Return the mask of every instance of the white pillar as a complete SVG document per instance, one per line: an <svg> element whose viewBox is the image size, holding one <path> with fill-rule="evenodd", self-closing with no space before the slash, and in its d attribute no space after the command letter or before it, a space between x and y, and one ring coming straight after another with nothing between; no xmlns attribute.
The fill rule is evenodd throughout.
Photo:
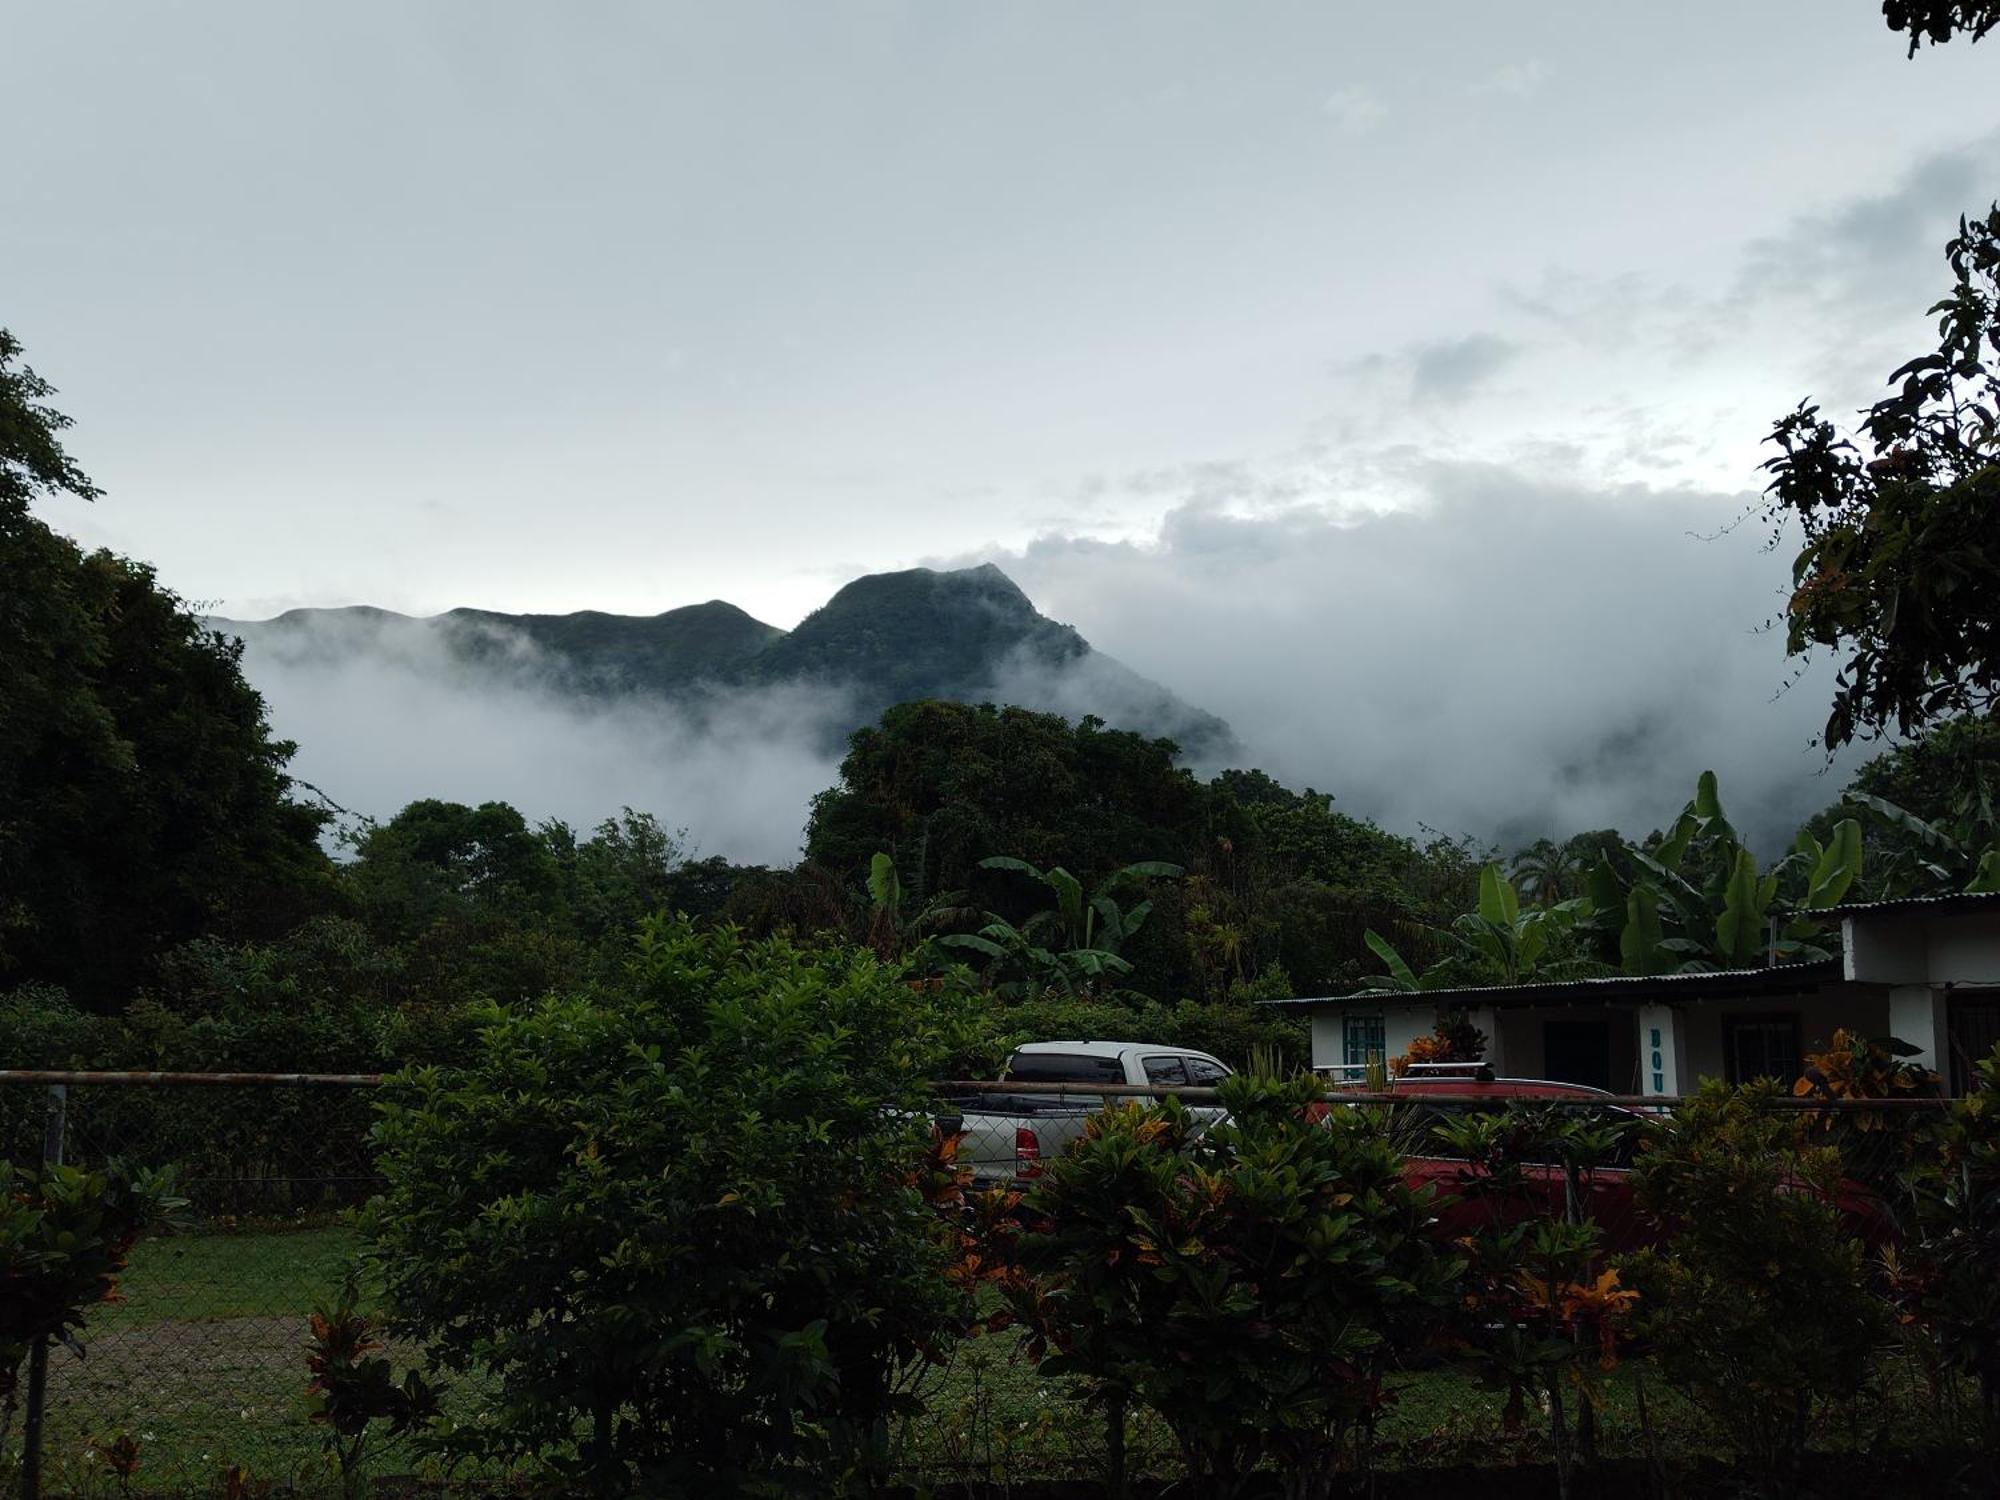
<svg viewBox="0 0 2000 1500"><path fill-rule="evenodd" d="M1692 1087L1694 1080L1687 1074L1685 1040L1679 1024L1679 1014L1673 1007L1658 1002L1639 1006L1638 1015L1641 1094L1669 1097L1680 1094L1684 1085Z"/></svg>
<svg viewBox="0 0 2000 1500"><path fill-rule="evenodd" d="M1888 992L1888 1034L1921 1050L1907 1062L1943 1073L1947 1072L1946 1060L1949 1056L1946 1025L1946 1000L1943 992L1928 985L1898 985Z"/></svg>

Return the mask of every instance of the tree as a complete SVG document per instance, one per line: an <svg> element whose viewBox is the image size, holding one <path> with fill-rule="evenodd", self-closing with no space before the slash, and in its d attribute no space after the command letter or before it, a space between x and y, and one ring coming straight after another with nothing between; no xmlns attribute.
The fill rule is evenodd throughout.
<svg viewBox="0 0 2000 1500"><path fill-rule="evenodd" d="M1242 831L1229 826L1212 827L1217 802L1190 773L1174 765L1174 743L1110 729L1089 716L1074 725L1058 715L934 700L897 705L853 737L836 786L815 798L806 836L806 858L834 870L866 870L874 853L888 851L908 885L928 891L966 889L988 907L1009 888L1003 881L980 875L979 860L998 851L1045 867L1058 864L1088 881L1137 859L1163 857L1185 865L1216 835Z"/></svg>
<svg viewBox="0 0 2000 1500"><path fill-rule="evenodd" d="M1914 57L1923 41L1927 40L1935 47L1962 35L1970 42L1977 42L2000 24L2000 4L1993 0L1883 0L1882 9L1887 26L1893 31L1909 33L1908 56Z"/></svg>
<svg viewBox="0 0 2000 1500"><path fill-rule="evenodd" d="M355 841L356 857L343 872L343 886L374 936L408 950L419 984L462 996L516 1000L575 985L582 977L587 956L570 908L564 870L566 857L573 868L584 852L560 824L533 831L517 808L499 801L472 806L438 799L420 799L384 823L368 827Z"/></svg>
<svg viewBox="0 0 2000 1500"><path fill-rule="evenodd" d="M1842 817L1858 817L1862 823L1867 893L1876 899L2000 888L2000 717L1989 714L1951 719L1869 761L1858 770L1838 803L1813 817L1806 832L1825 839Z"/></svg>
<svg viewBox="0 0 2000 1500"><path fill-rule="evenodd" d="M294 746L272 736L262 700L241 675L240 645L210 630L143 565L104 551L87 554L28 512L31 501L65 494L88 501L98 493L59 445L67 420L47 407L48 385L17 360L20 344L0 330L0 983L40 980L63 984L100 1010L122 1005L160 951L203 932L248 936L281 930L326 900L330 867L317 841L326 814L293 800L285 768Z"/></svg>
<svg viewBox="0 0 2000 1500"><path fill-rule="evenodd" d="M499 1460L537 1454L600 1494L797 1494L828 1490L880 1463L880 1425L904 1406L905 1378L950 1340L966 1310L945 1276L954 1242L921 1186L930 1154L923 1079L942 1055L933 1012L900 970L853 948L802 948L655 918L642 927L622 989L600 1000L558 995L516 1009L488 1008L477 1051L463 1067L412 1069L391 1083L376 1134L386 1189L371 1230L397 1333L420 1340L445 1370L479 1370L491 1384L492 1421L464 1428L465 1441Z"/></svg>
<svg viewBox="0 0 2000 1500"><path fill-rule="evenodd" d="M1939 348L1904 364L1889 377L1896 390L1866 413L1856 445L1806 401L1776 425L1769 440L1782 450L1764 465L1771 474L1766 512L1779 526L1795 520L1804 532L1786 611L1788 648L1794 656L1819 647L1844 653L1823 740L1830 750L1855 738L1915 729L1944 715L1989 707L2000 693L2000 547L1994 543L2000 507L2000 203L1983 219L1964 219L1945 253L1957 283L1930 311L1939 316Z"/></svg>

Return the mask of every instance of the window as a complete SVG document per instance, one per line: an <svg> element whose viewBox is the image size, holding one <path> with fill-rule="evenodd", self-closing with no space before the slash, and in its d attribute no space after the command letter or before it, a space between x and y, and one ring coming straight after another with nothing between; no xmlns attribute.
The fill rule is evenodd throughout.
<svg viewBox="0 0 2000 1500"><path fill-rule="evenodd" d="M1955 994L1947 1001L1947 1020L1950 1090L1954 1096L1962 1096L1972 1091L1977 1080L1976 1065L1986 1059L2000 1042L2000 999L1983 999L1973 995Z"/></svg>
<svg viewBox="0 0 2000 1500"><path fill-rule="evenodd" d="M1087 1055L1043 1053L1017 1053L1011 1058L1005 1081L1026 1081L1060 1083L1124 1083L1124 1068L1118 1057Z"/></svg>
<svg viewBox="0 0 2000 1500"><path fill-rule="evenodd" d="M1142 1059L1148 1083L1171 1086L1188 1086L1189 1080L1182 1058L1175 1056L1150 1056Z"/></svg>
<svg viewBox="0 0 2000 1500"><path fill-rule="evenodd" d="M1796 1015L1741 1015L1722 1018L1722 1034L1726 1080L1734 1085L1768 1077L1788 1084L1801 1075L1799 1022Z"/></svg>
<svg viewBox="0 0 2000 1500"><path fill-rule="evenodd" d="M1188 1057L1185 1062L1190 1079L1195 1086L1214 1087L1230 1076L1229 1069L1219 1064L1202 1058Z"/></svg>
<svg viewBox="0 0 2000 1500"><path fill-rule="evenodd" d="M1381 1014L1367 1015L1347 1014L1343 1020L1343 1063L1352 1068L1384 1061L1386 1056L1384 1018Z"/></svg>

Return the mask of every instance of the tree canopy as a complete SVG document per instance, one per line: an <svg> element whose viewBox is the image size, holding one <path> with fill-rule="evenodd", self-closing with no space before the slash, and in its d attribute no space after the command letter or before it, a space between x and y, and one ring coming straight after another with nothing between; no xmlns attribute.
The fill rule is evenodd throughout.
<svg viewBox="0 0 2000 1500"><path fill-rule="evenodd" d="M87 553L29 513L30 501L65 494L88 500L99 493L59 443L68 421L46 404L52 389L19 360L20 344L0 330L0 982L55 981L95 1006L121 1005L159 952L197 935L274 933L300 918L323 886L329 864L316 843L324 813L293 800L285 767L294 747L270 733L263 701L241 675L239 645L206 628L145 566L105 551Z"/></svg>
<svg viewBox="0 0 2000 1500"><path fill-rule="evenodd" d="M1796 655L1820 646L1843 656L1823 740L1829 748L1894 729L1906 733L1948 714L1984 709L2000 699L2000 378L2000 202L1982 219L1964 219L1946 254L1956 285L1931 311L1939 317L1939 347L1904 364L1889 377L1895 392L1869 409L1856 440L1844 435L1808 401L1778 423L1769 438L1781 451L1769 461L1768 515L1801 527L1804 542L1793 564L1794 590L1786 606L1789 650Z"/></svg>
<svg viewBox="0 0 2000 1500"><path fill-rule="evenodd" d="M1883 0L1882 11L1889 30L1908 34L1908 55L1914 57L1924 41L1940 46L1958 36L1975 43L2000 24L2000 4L1993 0Z"/></svg>

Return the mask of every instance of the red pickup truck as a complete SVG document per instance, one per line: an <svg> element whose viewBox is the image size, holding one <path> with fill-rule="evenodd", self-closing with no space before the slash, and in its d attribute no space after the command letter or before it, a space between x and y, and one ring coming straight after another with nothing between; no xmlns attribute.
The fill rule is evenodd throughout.
<svg viewBox="0 0 2000 1500"><path fill-rule="evenodd" d="M1557 1100L1585 1101L1609 1099L1608 1093L1586 1086L1553 1081L1497 1078L1482 1070L1473 1076L1436 1075L1398 1079L1391 1086L1392 1094L1413 1104L1397 1108L1394 1130L1407 1151L1405 1174L1412 1186L1434 1186L1442 1197L1451 1197L1438 1213L1441 1231L1453 1238L1493 1225L1565 1215L1565 1169L1557 1162L1528 1162L1522 1167L1525 1192L1487 1195L1467 1189L1474 1174L1466 1160L1449 1155L1432 1128L1457 1115L1504 1111L1512 1101ZM1579 1183L1583 1211L1603 1228L1607 1244L1614 1249L1634 1248L1659 1238L1635 1207L1630 1177L1632 1141L1629 1136L1611 1162L1581 1175ZM1636 1123L1641 1114L1631 1109L1609 1104L1587 1112L1597 1122L1613 1116Z"/></svg>
<svg viewBox="0 0 2000 1500"><path fill-rule="evenodd" d="M1407 1151L1406 1176L1413 1186L1431 1185L1452 1198L1439 1212L1440 1231L1453 1238L1490 1226L1565 1214L1565 1169L1557 1162L1529 1162L1523 1166L1524 1192L1486 1195L1466 1189L1474 1174L1466 1160L1449 1155L1432 1128L1458 1114L1505 1110L1511 1101L1558 1100L1583 1101L1607 1100L1612 1096L1588 1086L1553 1081L1497 1078L1480 1069L1474 1076L1435 1075L1395 1080L1390 1089L1395 1096L1421 1102L1413 1109L1398 1107L1395 1131ZM1581 1174L1578 1185L1584 1213L1602 1227L1608 1249L1625 1250L1660 1243L1664 1232L1636 1207L1631 1178L1632 1154L1638 1133L1630 1131L1610 1161ZM1861 1183L1843 1181L1837 1204L1842 1219L1873 1248L1893 1241L1894 1229L1877 1197ZM1645 1109L1608 1104L1585 1112L1596 1122L1616 1117L1635 1123L1646 1117Z"/></svg>

